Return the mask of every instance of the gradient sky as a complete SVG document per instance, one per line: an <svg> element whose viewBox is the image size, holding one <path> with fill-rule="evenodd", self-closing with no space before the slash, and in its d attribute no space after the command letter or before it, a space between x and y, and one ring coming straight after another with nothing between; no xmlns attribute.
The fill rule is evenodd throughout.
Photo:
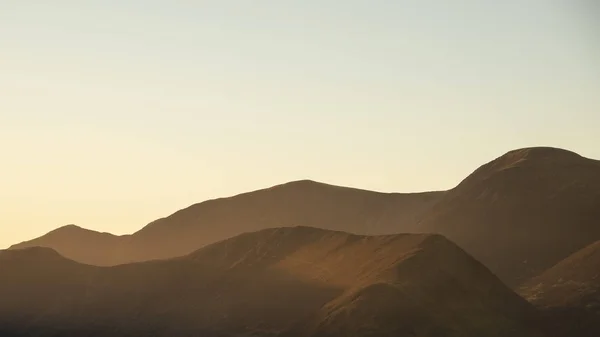
<svg viewBox="0 0 600 337"><path fill-rule="evenodd" d="M451 188L480 165L514 148L539 145L563 147L593 158L600 158L600 13L591 0L506 0L502 1L392 0L315 0L125 1L0 0L0 248L44 233L71 222L83 227L120 234L133 232L153 220L196 202L304 178L373 190L406 192Z"/></svg>

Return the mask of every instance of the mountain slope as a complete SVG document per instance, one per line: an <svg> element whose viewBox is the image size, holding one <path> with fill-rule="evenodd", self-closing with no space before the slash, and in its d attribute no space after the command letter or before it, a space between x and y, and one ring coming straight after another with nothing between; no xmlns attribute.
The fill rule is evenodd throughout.
<svg viewBox="0 0 600 337"><path fill-rule="evenodd" d="M420 222L420 230L442 233L482 262L510 285L516 285L541 272L594 241L600 239L600 227L597 221L600 217L600 162L582 157L572 152L553 148L527 148L510 152L482 166L464 180L455 188L447 192Z"/></svg>
<svg viewBox="0 0 600 337"><path fill-rule="evenodd" d="M0 252L0 272L10 277L0 278L0 330L4 337L31 333L40 336L98 335L125 336L143 335L164 336L182 336L196 334L207 336L367 336L444 336L537 336L529 325L533 314L532 307L506 287L484 267L455 245L438 235L398 235L367 237L306 227L270 229L241 235L206 247L185 257L110 267L81 265L63 258L53 251L38 248ZM358 322L378 322L366 327Z"/></svg>
<svg viewBox="0 0 600 337"><path fill-rule="evenodd" d="M439 198L444 192L417 193L413 194L383 193L329 185L306 180L289 183L228 198L215 199L190 206L162 219L156 220L132 235L114 240L105 240L98 238L81 239L73 237L69 231L56 230L64 235L44 237L15 245L12 249L41 246L55 249L65 256L79 262L97 265L109 265L174 257L188 254L205 245L245 232L268 228L294 226L299 225L364 234L388 234L413 231L417 221ZM101 242L106 245L93 245L93 251L88 252L85 248L90 241Z"/></svg>
<svg viewBox="0 0 600 337"><path fill-rule="evenodd" d="M600 336L600 241L598 241L573 254L545 272L522 285L519 290L522 295L535 305L545 310L554 322L557 329L566 332L573 333L573 325L584 331L589 331L588 336Z"/></svg>

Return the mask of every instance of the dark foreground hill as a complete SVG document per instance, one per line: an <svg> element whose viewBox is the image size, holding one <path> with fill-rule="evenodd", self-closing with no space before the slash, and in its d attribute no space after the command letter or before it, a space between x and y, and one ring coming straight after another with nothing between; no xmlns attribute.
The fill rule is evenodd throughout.
<svg viewBox="0 0 600 337"><path fill-rule="evenodd" d="M523 285L519 292L532 303L545 311L555 324L555 330L576 335L593 337L600 336L600 241L597 241L565 259L539 276L532 279Z"/></svg>
<svg viewBox="0 0 600 337"><path fill-rule="evenodd" d="M367 237L304 227L291 227L265 230L241 235L206 247L186 257L110 267L82 265L64 258L54 251L42 247L0 252L0 335L5 336L261 336L395 336L419 336L423 337L464 336L539 336L532 328L533 308L504 285L482 265L440 235L399 235Z"/></svg>
<svg viewBox="0 0 600 337"><path fill-rule="evenodd" d="M477 169L456 187L449 191L411 194L387 194L334 186L308 181L298 181L228 198L212 200L191 206L150 224L132 235L119 238L83 235L84 230L69 226L44 237L17 245L13 248L40 246L50 247L76 261L98 265L112 265L129 262L168 258L185 255L203 246L244 232L276 227L302 225L362 234L389 234L401 232L435 232L445 235L483 263L508 284L514 286L542 272L573 253L600 238L600 227L597 221L600 217L600 162L586 158L566 150L539 147L511 151Z"/></svg>

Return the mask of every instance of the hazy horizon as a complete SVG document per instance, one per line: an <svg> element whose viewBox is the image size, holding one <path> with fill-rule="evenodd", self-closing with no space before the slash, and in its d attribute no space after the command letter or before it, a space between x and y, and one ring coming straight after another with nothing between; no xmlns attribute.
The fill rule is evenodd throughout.
<svg viewBox="0 0 600 337"><path fill-rule="evenodd" d="M0 249L67 224L118 234L134 232L151 221L197 202L302 179L387 192L409 192L450 189L482 164L510 150L530 146L550 146L568 149L590 158L600 159L600 75L597 10L582 1L482 1L462 7L443 1L346 1L342 7L335 1L273 1L261 3L240 0L207 4L151 1L55 2L9 0L0 3L0 149L3 156L0 183Z"/></svg>

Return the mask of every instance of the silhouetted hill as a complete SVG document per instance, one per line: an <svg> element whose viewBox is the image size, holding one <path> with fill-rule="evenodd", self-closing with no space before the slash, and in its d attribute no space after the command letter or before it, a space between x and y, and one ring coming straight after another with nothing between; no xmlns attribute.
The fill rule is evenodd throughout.
<svg viewBox="0 0 600 337"><path fill-rule="evenodd" d="M368 237L305 227L270 229L245 234L205 247L185 257L109 267L83 265L70 261L47 249L29 249L0 252L0 334L7 336L33 335L38 336L189 336L417 336L537 336L530 326L535 311L528 303L505 286L482 265L440 235L397 235Z"/></svg>
<svg viewBox="0 0 600 337"><path fill-rule="evenodd" d="M520 293L532 303L540 308L545 309L554 323L557 330L562 331L563 335L576 334L572 327L576 327L581 336L600 336L600 241L598 241L573 254L545 272L524 284L520 289ZM586 335L580 333L582 331L589 331Z"/></svg>
<svg viewBox="0 0 600 337"><path fill-rule="evenodd" d="M515 285L545 270L571 254L600 238L600 163L566 150L539 147L512 151L484 165L471 174L455 188L446 193L421 221L420 230L442 233L482 262L510 285Z"/></svg>
<svg viewBox="0 0 600 337"><path fill-rule="evenodd" d="M227 198L211 200L190 206L162 219L156 220L132 235L117 240L113 237L76 236L69 231L58 230L53 234L16 245L10 248L23 248L35 246L52 247L67 257L80 262L97 265L114 265L124 263L169 258L188 254L203 246L246 232L269 228L301 225L371 235L413 231L417 221L444 192L434 192L409 194L391 193L382 193L330 185L307 180L301 180Z"/></svg>

